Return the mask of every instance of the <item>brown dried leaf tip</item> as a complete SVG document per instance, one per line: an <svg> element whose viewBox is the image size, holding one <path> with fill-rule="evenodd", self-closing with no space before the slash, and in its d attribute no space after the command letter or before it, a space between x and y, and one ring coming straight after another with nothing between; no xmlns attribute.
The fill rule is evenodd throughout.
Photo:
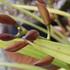
<svg viewBox="0 0 70 70"><path fill-rule="evenodd" d="M23 39L26 39L31 41L36 40L39 35L39 32L36 30L33 29L29 31L28 32L24 37L23 35Z"/></svg>
<svg viewBox="0 0 70 70"><path fill-rule="evenodd" d="M11 40L15 38L13 35L5 33L1 34L0 35L0 39L6 41Z"/></svg>
<svg viewBox="0 0 70 70"><path fill-rule="evenodd" d="M0 23L10 25L17 26L18 25L16 21L12 18L9 16L5 14L0 14Z"/></svg>
<svg viewBox="0 0 70 70"><path fill-rule="evenodd" d="M48 55L48 56L41 59L34 63L35 66L44 66L48 65L52 62L54 58L53 57Z"/></svg>
<svg viewBox="0 0 70 70"><path fill-rule="evenodd" d="M35 61L39 60L35 58L30 56L26 55L16 52L12 52L4 51L7 56L8 57L12 60L18 63L26 64L30 64L31 66Z"/></svg>
<svg viewBox="0 0 70 70"><path fill-rule="evenodd" d="M28 44L26 41L17 41L15 42L14 42L7 46L7 48L5 48L6 51L13 52L17 51L24 47Z"/></svg>
<svg viewBox="0 0 70 70"><path fill-rule="evenodd" d="M50 18L49 13L45 5L42 1L43 0L38 0L36 1L38 9L42 18L43 19L45 24L47 25L50 24Z"/></svg>
<svg viewBox="0 0 70 70"><path fill-rule="evenodd" d="M22 41L18 41L14 42L7 46L9 47L5 48L5 50L10 52L14 52L19 50L29 44L28 43L26 40ZM28 32L24 37L24 39L26 39L32 41L36 39L37 39L38 35L39 35L38 31L34 30L32 30L28 31Z"/></svg>

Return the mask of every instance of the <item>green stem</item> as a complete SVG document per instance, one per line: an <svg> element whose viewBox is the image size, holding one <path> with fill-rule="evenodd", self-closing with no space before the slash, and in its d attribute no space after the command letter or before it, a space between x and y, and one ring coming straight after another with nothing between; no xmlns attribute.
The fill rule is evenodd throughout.
<svg viewBox="0 0 70 70"><path fill-rule="evenodd" d="M65 32L66 32L65 28L63 27L61 23L58 19L58 18L57 14L54 14L54 15L56 18L54 21L61 27L63 31L65 36L66 36ZM53 8L53 5L52 0L48 0L48 2L51 8Z"/></svg>
<svg viewBox="0 0 70 70"><path fill-rule="evenodd" d="M63 11L51 8L47 8L50 13L52 13L60 15L66 17L70 17L70 14ZM24 5L17 5L13 4L14 6L24 9L31 10L38 11L37 7L36 6L32 6L26 5L28 6Z"/></svg>
<svg viewBox="0 0 70 70"><path fill-rule="evenodd" d="M48 32L47 39L50 40L50 35L51 37L50 32L50 25L51 24L47 25L47 30Z"/></svg>

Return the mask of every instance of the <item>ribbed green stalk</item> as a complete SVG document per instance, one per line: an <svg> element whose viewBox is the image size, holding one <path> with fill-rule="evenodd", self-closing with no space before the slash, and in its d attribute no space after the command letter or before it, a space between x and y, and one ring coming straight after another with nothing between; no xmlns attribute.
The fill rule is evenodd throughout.
<svg viewBox="0 0 70 70"><path fill-rule="evenodd" d="M17 64L19 63L15 64L17 63L4 62L0 62L0 65L3 66L13 67L21 69L30 70L45 70L45 69L38 67L30 65L22 64Z"/></svg>
<svg viewBox="0 0 70 70"><path fill-rule="evenodd" d="M39 45L47 48L55 51L60 52L69 56L70 56L70 52L69 49L70 51L70 46L65 44L61 44L54 42L44 40L40 39L36 40L35 43Z"/></svg>
<svg viewBox="0 0 70 70"><path fill-rule="evenodd" d="M70 14L66 12L59 10L51 8L47 8L50 13L52 13L60 15L66 17L70 17ZM39 11L38 10L36 6L23 5L17 5L13 4L14 6L22 8L29 10Z"/></svg>
<svg viewBox="0 0 70 70"><path fill-rule="evenodd" d="M70 56L69 56L65 54L63 54L59 52L52 50L42 46L39 46L37 43L37 45L29 41L27 42L31 44L29 45L31 45L37 49L43 52L56 58L57 59L62 61L68 64L70 64Z"/></svg>

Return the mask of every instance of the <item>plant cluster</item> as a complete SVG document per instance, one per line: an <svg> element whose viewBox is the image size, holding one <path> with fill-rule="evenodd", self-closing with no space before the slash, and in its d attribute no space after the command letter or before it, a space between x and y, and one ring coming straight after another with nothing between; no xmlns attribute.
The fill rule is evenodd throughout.
<svg viewBox="0 0 70 70"><path fill-rule="evenodd" d="M13 70L18 70L17 68L21 69L30 70L56 70L60 68L63 68L67 70L70 70L70 51L69 51L70 49L69 44L70 46L70 41L67 40L65 33L64 32L64 35L53 27L50 23L51 23L51 18L45 4L44 4L43 0L38 0L36 1L39 12L40 12L41 18L21 8L7 2L3 0L0 0L0 2L1 2L14 8L31 16L37 20L43 23L44 23L47 28L47 30L45 30L45 29L38 26L22 19L18 18L14 16L7 15L2 13L0 15L0 23L3 24L9 25L17 27L18 31L19 32L15 35L8 34L6 33L0 34L0 45L3 49L3 51L7 57L15 62L16 62L16 64L11 62L10 63L6 62L0 62L0 65L9 66L9 67L13 67L12 70L15 69ZM47 38L42 37L37 30L33 29L29 31L21 25L17 23L14 19L17 19L21 21L22 22L26 22L26 24L30 25L44 32L45 33L47 33ZM59 23L60 26L63 30L65 32L65 30L58 20L57 16L55 14L55 18L54 18L57 23ZM58 41L62 43L58 43L51 41L50 40L51 36L55 38ZM62 13L61 15L68 17L70 17L70 14L64 12L58 11ZM51 28L54 31L52 36L51 32ZM70 28L69 26L68 29ZM4 47L5 46L7 47Z"/></svg>

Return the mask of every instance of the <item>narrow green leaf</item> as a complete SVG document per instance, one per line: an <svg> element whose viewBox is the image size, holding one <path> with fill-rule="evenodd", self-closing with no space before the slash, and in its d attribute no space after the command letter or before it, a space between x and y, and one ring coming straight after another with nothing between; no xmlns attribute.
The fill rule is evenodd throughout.
<svg viewBox="0 0 70 70"><path fill-rule="evenodd" d="M58 60L59 59L54 59L54 62L53 60L52 64L56 64L55 65L63 68L67 70L70 70L70 66L67 64L63 62Z"/></svg>
<svg viewBox="0 0 70 70"><path fill-rule="evenodd" d="M37 44L43 47L45 47L52 50L65 54L70 56L70 46L66 44L62 44L50 41L46 40L38 39L34 42Z"/></svg>
<svg viewBox="0 0 70 70"><path fill-rule="evenodd" d="M28 41L30 44L31 45L37 49L43 52L56 58L57 59L58 59L66 63L70 64L70 56L65 54L63 54L54 50L49 49L40 45L37 44L37 45L29 41Z"/></svg>
<svg viewBox="0 0 70 70"><path fill-rule="evenodd" d="M39 49L39 50L36 49L36 45L35 47L29 45L24 48L18 51L20 53L34 57L38 59L40 59L48 55L46 54ZM69 70L69 69L66 63L63 62L59 60L55 59L54 60L52 64L54 64L60 67L62 67L68 70ZM0 41L0 45L2 45L0 47L3 48L5 47L12 42L20 40L23 40L19 38L20 39L11 40L13 41L9 41L3 42L5 41Z"/></svg>
<svg viewBox="0 0 70 70"><path fill-rule="evenodd" d="M52 13L64 16L65 17L70 17L70 14L63 11L51 8L48 8L48 10L51 14ZM37 7L35 6L23 5L18 5L12 4L15 5L17 7L24 8L25 9L38 11Z"/></svg>
<svg viewBox="0 0 70 70"><path fill-rule="evenodd" d="M34 57L39 59L43 57L48 56L46 54L39 50L38 50L30 45L27 45L27 46L17 52L24 54Z"/></svg>
<svg viewBox="0 0 70 70"><path fill-rule="evenodd" d="M0 62L0 65L3 66L14 67L27 70L45 70L45 69L38 67L30 65L22 64L20 64L16 63L18 64L14 63L4 62Z"/></svg>

